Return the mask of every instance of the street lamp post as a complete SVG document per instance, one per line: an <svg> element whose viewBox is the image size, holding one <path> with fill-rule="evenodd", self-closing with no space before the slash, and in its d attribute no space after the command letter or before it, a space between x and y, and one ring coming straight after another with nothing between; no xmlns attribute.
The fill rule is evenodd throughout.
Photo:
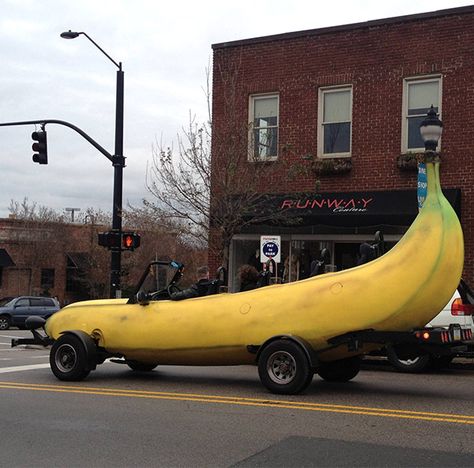
<svg viewBox="0 0 474 468"><path fill-rule="evenodd" d="M114 168L113 203L112 218L112 231L121 237L122 229L123 169L125 166L125 158L123 154L124 109L124 75L121 62L117 63L93 40L84 32L74 32L70 30L60 34L63 39L76 39L79 35L83 35L92 43L118 68L116 82L116 107L115 130L115 151L111 161ZM110 296L113 298L121 296L121 244L118 248L111 248Z"/></svg>
<svg viewBox="0 0 474 468"><path fill-rule="evenodd" d="M428 113L426 118L420 123L420 133L425 145L425 149L426 153L431 153L432 156L436 151L440 137L441 137L443 124L441 120L438 117L433 105L432 105Z"/></svg>

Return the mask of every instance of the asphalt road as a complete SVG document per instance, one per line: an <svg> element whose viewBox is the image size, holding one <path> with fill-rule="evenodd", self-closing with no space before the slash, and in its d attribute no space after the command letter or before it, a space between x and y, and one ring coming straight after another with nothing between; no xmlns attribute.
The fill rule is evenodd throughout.
<svg viewBox="0 0 474 468"><path fill-rule="evenodd" d="M198 467L413 466L474 466L474 362L458 361L447 371L421 375L400 374L379 362L368 364L352 382L344 384L327 383L316 377L306 393L298 396L279 396L268 393L260 384L256 368L247 366L229 367L159 367L151 373L136 373L121 365L106 362L81 383L66 383L56 380L49 369L47 349L36 347L9 348L11 337L26 336L27 331L9 330L0 332L0 465L12 467L74 467L129 467L133 466Z"/></svg>

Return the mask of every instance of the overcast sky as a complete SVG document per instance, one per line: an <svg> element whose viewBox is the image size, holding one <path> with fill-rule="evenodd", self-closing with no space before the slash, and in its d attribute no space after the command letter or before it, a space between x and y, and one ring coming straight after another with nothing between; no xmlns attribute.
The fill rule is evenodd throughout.
<svg viewBox="0 0 474 468"><path fill-rule="evenodd" d="M59 34L68 29L87 32L116 62L122 62L125 75L125 125L124 152L128 164L124 171L124 203L139 204L141 199L148 196L145 186L146 165L151 159L153 141L159 139L169 143L187 122L191 111L202 120L207 116L203 90L206 80L205 71L212 59L211 44L274 34L339 25L469 5L468 1L446 0L399 0L395 2L379 0L339 0L328 2L313 0L271 0L228 2L223 1L93 0L0 0L0 123L44 119L65 120L81 128L113 154L114 144L116 67L83 36L70 40L61 39ZM25 198L60 211L67 207L81 208L94 207L110 212L112 205L113 169L109 161L72 130L56 125L47 125L49 165L39 165L32 162L31 135L35 128L31 126L0 127L0 162L1 166L0 217L7 217L10 200L21 201Z"/></svg>

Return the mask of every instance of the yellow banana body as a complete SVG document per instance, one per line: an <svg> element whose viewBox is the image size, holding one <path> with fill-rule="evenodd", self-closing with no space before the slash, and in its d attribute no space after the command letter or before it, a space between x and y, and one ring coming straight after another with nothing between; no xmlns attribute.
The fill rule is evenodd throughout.
<svg viewBox="0 0 474 468"><path fill-rule="evenodd" d="M439 163L427 163L428 193L423 207L412 225L396 246L383 256L369 263L351 269L327 274L288 284L274 285L242 293L223 294L179 301L155 301L148 305L126 304L126 300L111 300L89 301L72 304L54 315L47 321L46 330L49 336L56 339L66 330L82 330L94 337L108 352L123 354L129 359L167 364L208 365L253 363L256 357L247 351L247 345L261 345L272 336L291 335L302 337L316 350L327 348L329 338L348 332L366 329L404 331L423 326L435 316L450 299L460 280L464 258L462 230L458 218L439 187ZM349 352L341 348L336 354L322 353L321 360L339 359Z"/></svg>

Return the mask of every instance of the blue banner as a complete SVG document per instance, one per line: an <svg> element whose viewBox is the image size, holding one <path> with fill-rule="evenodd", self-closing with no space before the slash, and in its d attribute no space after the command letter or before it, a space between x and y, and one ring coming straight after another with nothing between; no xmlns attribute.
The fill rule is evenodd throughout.
<svg viewBox="0 0 474 468"><path fill-rule="evenodd" d="M417 190L418 208L421 209L426 198L427 192L427 182L426 163L418 163L418 177Z"/></svg>

